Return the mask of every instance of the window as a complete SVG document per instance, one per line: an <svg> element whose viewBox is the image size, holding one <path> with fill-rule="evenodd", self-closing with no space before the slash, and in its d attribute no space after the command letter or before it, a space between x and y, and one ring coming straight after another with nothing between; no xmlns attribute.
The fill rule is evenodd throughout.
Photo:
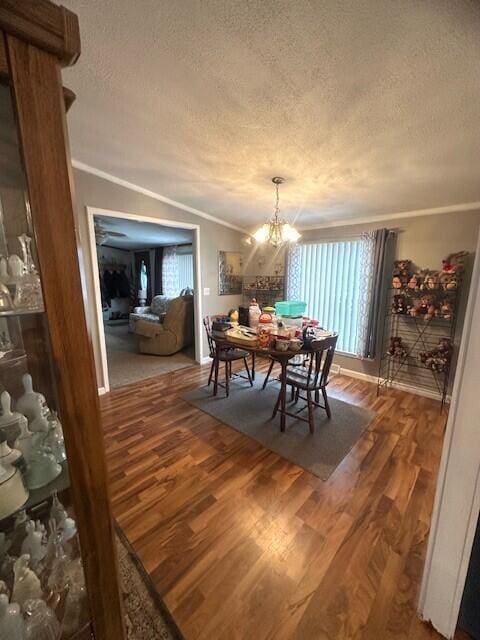
<svg viewBox="0 0 480 640"><path fill-rule="evenodd" d="M177 254L178 276L178 282L179 292L186 288L193 289L193 256L190 252L189 254Z"/></svg>
<svg viewBox="0 0 480 640"><path fill-rule="evenodd" d="M337 350L351 354L357 354L361 326L363 291L362 273L363 255L363 239L353 239L344 241L313 244L298 244L290 250L288 261L287 278L287 298L301 300L307 303L306 315L319 320L321 326L327 329L336 331L339 335L337 345Z"/></svg>
<svg viewBox="0 0 480 640"><path fill-rule="evenodd" d="M175 297L179 295L182 290L188 287L193 289L193 255L183 248L174 246L165 248L163 253L162 270L162 277L163 293L168 297Z"/></svg>

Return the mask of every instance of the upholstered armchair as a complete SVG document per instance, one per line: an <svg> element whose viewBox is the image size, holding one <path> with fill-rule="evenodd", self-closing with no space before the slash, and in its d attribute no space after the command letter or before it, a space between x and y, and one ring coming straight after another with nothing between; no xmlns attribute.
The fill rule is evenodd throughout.
<svg viewBox="0 0 480 640"><path fill-rule="evenodd" d="M141 319L135 322L135 333L138 337L139 350L142 353L166 356L171 355L192 344L194 336L194 327L193 296L183 296L171 300L169 304L162 324L149 322Z"/></svg>
<svg viewBox="0 0 480 640"><path fill-rule="evenodd" d="M133 311L129 316L129 330L134 333L135 329L135 325L138 320L143 320L147 322L159 324L163 321L168 307L172 299L163 295L155 295L152 300L151 305L134 307Z"/></svg>

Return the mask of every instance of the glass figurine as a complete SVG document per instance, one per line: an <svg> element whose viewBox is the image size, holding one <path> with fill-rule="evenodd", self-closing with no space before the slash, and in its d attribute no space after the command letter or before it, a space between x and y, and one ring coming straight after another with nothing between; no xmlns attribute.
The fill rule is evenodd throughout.
<svg viewBox="0 0 480 640"><path fill-rule="evenodd" d="M14 563L14 583L12 595L12 601L13 601L21 605L28 600L31 599L41 598L42 592L39 578L36 575L29 567L30 557L28 554L22 554Z"/></svg>
<svg viewBox="0 0 480 640"><path fill-rule="evenodd" d="M54 613L42 599L30 599L25 602L23 607L26 619L24 636L25 640L58 640L61 636L61 626Z"/></svg>

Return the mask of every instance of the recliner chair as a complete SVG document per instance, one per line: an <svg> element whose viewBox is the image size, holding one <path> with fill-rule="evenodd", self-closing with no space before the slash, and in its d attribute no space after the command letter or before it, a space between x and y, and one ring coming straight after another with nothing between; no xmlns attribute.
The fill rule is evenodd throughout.
<svg viewBox="0 0 480 640"><path fill-rule="evenodd" d="M193 296L183 296L172 299L167 310L163 324L152 323L140 319L135 322L135 333L138 337L138 345L141 353L165 356L173 354L192 344L194 337L194 319Z"/></svg>

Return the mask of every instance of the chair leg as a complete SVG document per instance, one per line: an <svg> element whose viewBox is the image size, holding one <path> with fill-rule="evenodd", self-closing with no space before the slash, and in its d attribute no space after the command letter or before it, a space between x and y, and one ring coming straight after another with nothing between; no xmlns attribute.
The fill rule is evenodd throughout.
<svg viewBox="0 0 480 640"><path fill-rule="evenodd" d="M226 395L228 398L229 394L229 388L230 370L229 363L227 360L225 363L225 385Z"/></svg>
<svg viewBox="0 0 480 640"><path fill-rule="evenodd" d="M312 399L311 390L307 390L307 397L308 415L309 429L311 434L315 433L314 432L314 417L313 404Z"/></svg>
<svg viewBox="0 0 480 640"><path fill-rule="evenodd" d="M269 380L270 375L272 371L274 363L274 360L272 360L269 367L266 378L265 378L262 388L263 391L265 389Z"/></svg>
<svg viewBox="0 0 480 640"><path fill-rule="evenodd" d="M280 406L282 391L280 390L276 401L272 415L272 419L275 418L276 415Z"/></svg>
<svg viewBox="0 0 480 640"><path fill-rule="evenodd" d="M291 385L291 402L293 402L295 398L295 389L294 385Z"/></svg>
<svg viewBox="0 0 480 640"><path fill-rule="evenodd" d="M300 390L298 389L300 388L297 388L295 394L295 404L298 403Z"/></svg>
<svg viewBox="0 0 480 640"><path fill-rule="evenodd" d="M218 357L215 357L214 361L215 365L214 372L214 384L213 395L216 396L218 391L218 385L219 365L219 361Z"/></svg>
<svg viewBox="0 0 480 640"><path fill-rule="evenodd" d="M256 356L255 352L252 352L251 355L252 361L252 365L251 376L253 382L255 379L255 372Z"/></svg>
<svg viewBox="0 0 480 640"><path fill-rule="evenodd" d="M253 386L252 378L250 374L250 371L248 365L247 358L244 358L245 369L246 369L248 379L251 387Z"/></svg>
<svg viewBox="0 0 480 640"><path fill-rule="evenodd" d="M213 358L212 361L208 382L207 386L211 386L209 385L211 384L214 371L215 363L215 358Z"/></svg>
<svg viewBox="0 0 480 640"><path fill-rule="evenodd" d="M315 389L315 394L314 399L315 397L315 401L318 405L319 401L319 389Z"/></svg>
<svg viewBox="0 0 480 640"><path fill-rule="evenodd" d="M322 393L324 401L326 413L328 418L331 419L331 412L328 400L326 389L323 386L322 388Z"/></svg>

